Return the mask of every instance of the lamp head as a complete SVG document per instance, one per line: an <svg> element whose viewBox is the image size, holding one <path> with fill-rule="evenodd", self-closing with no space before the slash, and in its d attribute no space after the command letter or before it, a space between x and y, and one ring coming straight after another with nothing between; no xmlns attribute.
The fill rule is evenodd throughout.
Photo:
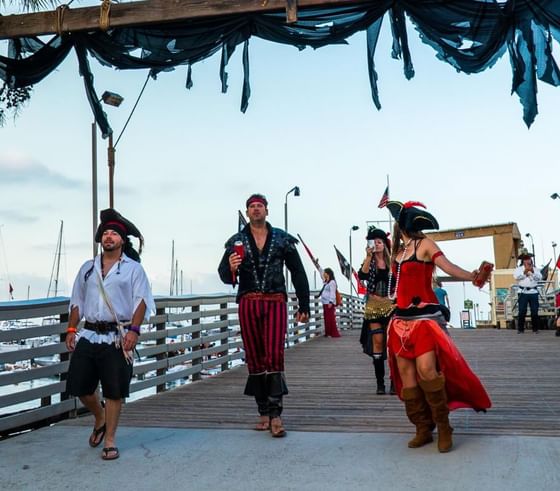
<svg viewBox="0 0 560 491"><path fill-rule="evenodd" d="M355 225L353 225L351 229L353 231L355 231L359 229L359 226Z"/></svg>
<svg viewBox="0 0 560 491"><path fill-rule="evenodd" d="M105 104L110 105L116 107L120 106L124 99L122 96L116 93L108 91L106 91L102 94L101 98Z"/></svg>
<svg viewBox="0 0 560 491"><path fill-rule="evenodd" d="M554 249L557 245L557 243L553 241L552 244L552 246Z"/></svg>
<svg viewBox="0 0 560 491"><path fill-rule="evenodd" d="M294 189L294 196L299 197L300 195L300 188L297 186L295 186Z"/></svg>
<svg viewBox="0 0 560 491"><path fill-rule="evenodd" d="M559 194L555 192L556 193L554 193L550 196L552 200L553 198L554 200L560 198L560 195Z"/></svg>

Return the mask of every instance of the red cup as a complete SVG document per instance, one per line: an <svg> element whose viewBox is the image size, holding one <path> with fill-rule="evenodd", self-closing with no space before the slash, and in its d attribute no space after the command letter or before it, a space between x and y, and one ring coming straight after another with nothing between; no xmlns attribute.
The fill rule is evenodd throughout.
<svg viewBox="0 0 560 491"><path fill-rule="evenodd" d="M244 246L242 241L236 241L234 244L233 249L236 254L243 260L245 253Z"/></svg>
<svg viewBox="0 0 560 491"><path fill-rule="evenodd" d="M491 262L483 261L480 266L478 271L479 271L476 277L473 281L473 284L479 288L482 288L487 281L488 281L491 274L493 270L494 266Z"/></svg>

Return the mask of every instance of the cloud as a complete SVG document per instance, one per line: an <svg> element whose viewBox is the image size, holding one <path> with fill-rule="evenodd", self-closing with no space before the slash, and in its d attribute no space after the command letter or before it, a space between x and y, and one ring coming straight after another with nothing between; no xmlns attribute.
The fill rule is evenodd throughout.
<svg viewBox="0 0 560 491"><path fill-rule="evenodd" d="M53 171L43 164L34 161L28 157L20 155L0 155L0 186L7 186L15 184L39 184L44 187L44 186L60 188L73 187L82 187L82 182L68 177L60 173Z"/></svg>
<svg viewBox="0 0 560 491"><path fill-rule="evenodd" d="M0 222L11 222L21 224L28 224L36 222L39 220L39 216L26 213L16 209L0 209Z"/></svg>

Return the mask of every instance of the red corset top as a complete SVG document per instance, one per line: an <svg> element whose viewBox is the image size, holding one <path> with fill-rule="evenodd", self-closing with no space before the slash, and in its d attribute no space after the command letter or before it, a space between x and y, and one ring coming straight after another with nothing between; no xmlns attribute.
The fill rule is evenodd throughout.
<svg viewBox="0 0 560 491"><path fill-rule="evenodd" d="M432 287L432 278L434 267L434 262L428 262L418 261L414 254L412 257L402 262L400 270L400 276L398 284L397 299L397 308L407 309L411 304L426 303L438 304L438 301ZM393 264L393 275L396 275L396 264Z"/></svg>

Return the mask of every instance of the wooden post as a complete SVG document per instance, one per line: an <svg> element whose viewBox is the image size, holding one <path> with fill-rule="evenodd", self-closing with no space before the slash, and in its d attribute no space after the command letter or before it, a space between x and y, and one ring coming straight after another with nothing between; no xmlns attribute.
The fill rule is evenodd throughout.
<svg viewBox="0 0 560 491"><path fill-rule="evenodd" d="M165 319L163 322L156 324L156 332L166 332L166 324ZM165 367L156 369L156 376L160 376L165 375L167 371L167 367ZM156 385L156 393L164 392L166 389L166 383ZM156 360L160 360L167 359L168 355L167 351L164 353L158 353L156 356ZM166 345L166 337L156 339L156 346ZM165 308L158 308L156 311L156 315L165 315Z"/></svg>
<svg viewBox="0 0 560 491"><path fill-rule="evenodd" d="M201 365L203 360L201 356L192 359L192 365L193 369L196 365ZM200 329L197 331L191 333L192 340L200 339L201 335ZM192 382L197 381L201 379L201 373L194 373L192 376ZM200 312L200 305L195 305L191 307L191 312ZM192 318L192 325L194 326L200 324L200 318ZM193 354L197 351L201 350L200 343L192 347Z"/></svg>
<svg viewBox="0 0 560 491"><path fill-rule="evenodd" d="M220 344L225 346L225 350L218 353L218 357L227 356L229 352L229 334L228 337L224 339L221 339ZM226 362L221 364L221 371L227 371L229 368L229 364L227 360ZM220 327L220 333L228 333L230 328L226 325L225 327ZM228 313L220 315L220 321L228 321ZM227 303L222 303L224 304L220 304L220 309L227 309L228 305Z"/></svg>

